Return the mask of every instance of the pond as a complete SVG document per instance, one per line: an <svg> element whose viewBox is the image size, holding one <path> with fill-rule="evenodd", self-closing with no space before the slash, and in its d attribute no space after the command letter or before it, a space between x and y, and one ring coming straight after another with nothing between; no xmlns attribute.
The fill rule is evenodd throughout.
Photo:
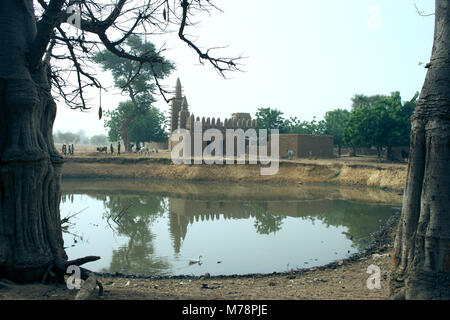
<svg viewBox="0 0 450 320"><path fill-rule="evenodd" d="M85 265L93 271L142 275L221 275L280 272L321 265L347 257L364 249L368 242L370 234L378 229L401 205L401 195L377 189L327 186L279 185L215 183L198 182L192 183L158 181L66 179L62 182L61 218L70 217L69 223L64 224L64 239L67 253L71 259L89 255L101 255L101 260ZM191 260L201 260L195 264Z"/></svg>

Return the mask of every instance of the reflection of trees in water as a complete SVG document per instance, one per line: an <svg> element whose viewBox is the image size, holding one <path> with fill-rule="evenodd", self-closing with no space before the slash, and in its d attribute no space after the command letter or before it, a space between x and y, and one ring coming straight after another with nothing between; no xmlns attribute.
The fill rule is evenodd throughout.
<svg viewBox="0 0 450 320"><path fill-rule="evenodd" d="M70 193L62 193L61 198L61 202L64 203L70 201L73 205L74 198L74 194Z"/></svg>
<svg viewBox="0 0 450 320"><path fill-rule="evenodd" d="M84 212L88 208L85 208L77 212L71 212L61 213L61 227L63 234L70 235L73 239L73 243L68 247L73 247L79 242L84 240L83 236L79 235L77 231L73 230L76 224L72 222L73 218L80 214ZM74 202L74 194L68 193L61 193L61 203L65 203L70 201L72 205ZM65 243L64 249L68 248L67 243Z"/></svg>
<svg viewBox="0 0 450 320"><path fill-rule="evenodd" d="M271 214L273 208L269 208L267 201L249 201L251 202L236 200L235 201L229 200L201 200L178 198L169 198L171 221L171 230L175 238L179 238L184 239L187 229L187 225L195 222L207 220L206 221L218 219L255 219L254 226L257 232L261 234L269 234L281 230L282 221L285 219L286 215ZM175 245L177 251L178 245Z"/></svg>
<svg viewBox="0 0 450 320"><path fill-rule="evenodd" d="M327 226L346 227L348 231L344 234L353 241L353 246L360 250L364 248L369 235L377 230L381 224L379 220L384 221L395 211L391 206L351 202L342 200L260 201L224 200L220 197L216 200L198 200L190 198L168 198L156 195L139 195L135 193L115 192L93 192L92 194L82 193L103 202L105 209L104 218L109 221L116 233L128 237L128 243L124 246L114 250L111 265L103 272L118 272L138 274L157 274L168 273L170 266L168 262L154 256L154 236L150 229L153 222L167 211L170 215L170 232L173 239L177 240L184 239L187 229L187 225L195 221L215 219L245 219L254 218L254 228L259 234L266 235L280 231L286 217L307 219L313 222L320 221ZM62 202L73 201L73 194L65 193L62 197ZM179 248L178 241L174 241L174 249L176 253Z"/></svg>
<svg viewBox="0 0 450 320"><path fill-rule="evenodd" d="M163 259L154 256L154 247L153 242L155 235L151 232L150 228L153 222L167 211L167 203L163 197L131 194L118 193L102 193L82 193L90 197L103 202L105 210L102 217L109 222L108 223L117 235L127 237L128 241L126 245L114 250L110 266L100 271L113 273L118 272L130 274L161 274L166 273L170 266L168 262ZM62 203L69 201L73 201L73 194L67 193L63 193L61 199Z"/></svg>
<svg viewBox="0 0 450 320"><path fill-rule="evenodd" d="M360 250L364 249L368 243L370 234L376 232L385 220L386 221L395 211L392 206L367 204L363 203L356 203L340 200L334 200L332 205L326 213L323 212L313 216L307 217L307 219L313 220L319 220L324 223L327 227L332 226L338 227L343 226L347 228L347 232L344 232L347 238L353 241L352 246Z"/></svg>
<svg viewBox="0 0 450 320"><path fill-rule="evenodd" d="M268 212L267 202L259 202L255 203L251 203L250 206L252 209L255 220L254 225L255 228L258 233L264 235L268 235L271 233L275 233L281 229L282 223L286 217L272 214Z"/></svg>
<svg viewBox="0 0 450 320"><path fill-rule="evenodd" d="M110 267L102 272L120 272L132 274L157 274L166 273L170 266L167 262L160 258L154 257L154 249L153 240L155 236L150 230L150 227L155 220L163 215L166 209L164 198L160 197L150 196L120 195L111 195L104 201L104 205L108 212L108 218L115 219L115 231L119 235L125 236L129 238L127 245L114 250Z"/></svg>

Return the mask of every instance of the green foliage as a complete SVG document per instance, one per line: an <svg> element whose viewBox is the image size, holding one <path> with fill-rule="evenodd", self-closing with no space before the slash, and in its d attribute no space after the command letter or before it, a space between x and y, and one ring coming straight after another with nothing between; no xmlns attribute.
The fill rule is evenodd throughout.
<svg viewBox="0 0 450 320"><path fill-rule="evenodd" d="M163 58L157 51L153 43L149 42L143 42L139 36L135 35L131 35L125 42L125 46L128 52L137 56L153 56L160 60L160 63L155 63L152 68L150 64L146 63L142 64L138 62L123 58L117 56L106 49L98 53L93 57L93 61L101 65L103 70L111 72L114 80L114 85L130 96L136 108L149 105L155 101L153 94L156 87L152 80L156 76L162 79L169 75L175 68L174 64L170 61Z"/></svg>
<svg viewBox="0 0 450 320"><path fill-rule="evenodd" d="M285 121L282 116L283 114L280 110L276 109L266 108L258 108L258 110L255 115L257 119L258 123L258 129L279 129L281 133L282 129L283 131L284 121Z"/></svg>
<svg viewBox="0 0 450 320"><path fill-rule="evenodd" d="M344 132L343 139L345 144L352 147L371 147L371 137L368 133L371 122L370 108L366 106L361 106L352 110Z"/></svg>
<svg viewBox="0 0 450 320"><path fill-rule="evenodd" d="M125 121L129 121L129 119L133 118L136 112L135 111L133 103L129 100L124 102L120 102L118 107L111 111L105 111L104 126L108 130L108 134L109 140L115 142L121 140L122 138L121 128ZM139 111L142 112L142 110Z"/></svg>
<svg viewBox="0 0 450 320"><path fill-rule="evenodd" d="M375 105L377 103L384 100L385 99L389 97L384 95L379 95L367 96L363 94L357 94L351 99L352 103L352 107L351 105L352 110L362 106L371 107Z"/></svg>
<svg viewBox="0 0 450 320"><path fill-rule="evenodd" d="M412 100L402 104L401 97L399 92L394 92L389 96L375 96L378 98L373 101L366 100L366 104L358 104L352 111L344 131L343 139L346 144L352 147L377 147L378 151L385 147L389 150L395 146L401 146L408 145L411 126L410 118L415 108L418 94L415 95Z"/></svg>
<svg viewBox="0 0 450 320"><path fill-rule="evenodd" d="M155 141L159 142L167 139L167 133L165 132L166 124L166 118L163 113L159 111L156 107L151 107L144 109L140 109L138 113L135 112L132 101L128 100L120 103L118 107L114 110L105 112L105 126L108 130L108 136L111 141L118 141L123 139L121 127L124 123L128 121L127 128L128 137L130 141L142 142Z"/></svg>
<svg viewBox="0 0 450 320"><path fill-rule="evenodd" d="M334 144L340 148L343 144L344 140L344 132L350 117L350 111L343 109L334 109L336 110L328 111L325 115L325 134L334 136Z"/></svg>
<svg viewBox="0 0 450 320"><path fill-rule="evenodd" d="M315 118L310 122L306 121L301 121L295 117L288 119L284 119L283 114L280 110L276 109L266 108L259 108L257 113L255 114L258 121L258 129L278 129L280 133L305 134L314 134L319 135L324 134L325 130L325 123L323 120L319 121L316 121Z"/></svg>
<svg viewBox="0 0 450 320"><path fill-rule="evenodd" d="M131 141L150 141L161 142L167 139L169 134L165 131L166 125L166 118L163 113L159 111L156 107L151 107L149 112L141 116L136 117L129 125L129 133Z"/></svg>
<svg viewBox="0 0 450 320"><path fill-rule="evenodd" d="M402 106L401 102L393 104L388 110L392 119L392 125L396 129L392 131L392 135L390 138L391 144L394 146L402 146L409 145L409 141L411 129L411 117L415 109L419 92L416 92L415 96L411 100L406 102Z"/></svg>
<svg viewBox="0 0 450 320"><path fill-rule="evenodd" d="M289 118L291 119L285 120L282 134L283 133L300 134L304 134L321 135L325 134L325 121L321 120L316 122L315 116L311 122L306 121L302 121L294 117Z"/></svg>
<svg viewBox="0 0 450 320"><path fill-rule="evenodd" d="M152 65L145 63L141 63L118 57L107 50L105 50L95 55L93 60L102 66L103 70L111 71L114 79L114 85L129 96L130 100L119 104L116 110L105 112L105 120L104 124L108 131L108 136L111 141L116 141L123 139L126 149L130 141L159 141L167 136L164 132L165 126L165 120L160 119L159 111L150 105L155 101L153 95L156 85L151 81L156 77L162 79L169 75L175 68L174 64L160 55L153 44L149 42L143 42L139 36L135 35L131 35L126 41L127 52L137 56L153 56L161 62Z"/></svg>

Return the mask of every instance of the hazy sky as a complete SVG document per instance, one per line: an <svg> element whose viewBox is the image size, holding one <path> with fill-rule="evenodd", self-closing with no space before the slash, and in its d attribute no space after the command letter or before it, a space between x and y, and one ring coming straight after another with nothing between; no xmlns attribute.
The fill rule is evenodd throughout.
<svg viewBox="0 0 450 320"><path fill-rule="evenodd" d="M199 65L197 55L174 35L167 37L167 50L165 56L176 63L177 69L163 83L171 87L175 85L176 77L180 78L191 112L198 116L226 118L235 112L250 112L253 118L257 108L264 107L278 108L288 117L295 116L302 120L322 119L326 111L338 108L350 109L350 99L355 94L387 94L398 89L404 100L409 100L422 87L426 71L418 62L428 62L431 54L434 24L434 17L423 17L418 15L414 3L425 13L433 13L435 1L429 0L259 0L216 0L215 2L224 12L218 12L202 20L200 26L187 29L187 33L195 36L199 45L205 48L227 45L226 55L246 56L241 67L244 71L228 74L228 79L224 79L208 65L204 66ZM94 105L92 112L73 111L59 103L54 130L71 131L85 130L88 135L106 133L102 121L97 118L98 106ZM102 94L102 107L106 110L112 109L128 98L113 90L106 94ZM170 107L158 96L157 108L168 113ZM104 74L104 85L112 85L111 76ZM162 39L146 39L161 44ZM91 92L95 102L98 98L96 92Z"/></svg>

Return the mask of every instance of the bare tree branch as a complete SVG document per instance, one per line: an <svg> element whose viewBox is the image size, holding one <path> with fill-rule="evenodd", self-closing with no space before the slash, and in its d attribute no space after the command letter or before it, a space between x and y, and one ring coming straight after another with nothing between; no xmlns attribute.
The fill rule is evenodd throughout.
<svg viewBox="0 0 450 320"><path fill-rule="evenodd" d="M192 38L186 34L186 28L196 26L196 22L190 20L195 16L205 13L211 15L212 11L222 11L209 0L156 0L152 1L136 0L112 0L108 1L86 0L36 0L42 9L36 9L36 17L38 21L37 35L30 54L30 65L37 67L42 61L44 54L46 60L53 58L51 79L53 84L53 88L69 107L84 110L89 108L84 88L92 87L104 89L98 79L91 59L94 54L105 48L116 56L138 62L140 65L149 64L153 74L154 80L160 94L166 102L171 101L165 96L171 92L164 88L160 78L156 75L154 67L161 63L160 52L149 54L137 55L121 46L131 35L154 36L177 32L179 38L197 53L201 64L209 63L224 78L226 72L239 70L237 61L244 57L217 57L211 53L226 47L213 47L204 50L200 48ZM70 16L66 9L73 4L80 5L80 31L71 26L64 28ZM134 79L139 74L140 68L130 79ZM76 30L78 36L74 36Z"/></svg>
<svg viewBox="0 0 450 320"><path fill-rule="evenodd" d="M190 5L188 0L181 0L181 6L183 9L182 18L178 34L181 40L187 43L189 47L193 48L197 53L199 57L201 65L203 64L203 60L209 61L218 72L223 76L225 71L238 70L235 60L236 61L243 58L242 57L232 58L214 58L209 55L210 48L205 52L203 52L190 40L185 36L184 31L186 25L188 14L188 10Z"/></svg>
<svg viewBox="0 0 450 320"><path fill-rule="evenodd" d="M39 64L45 52L51 36L57 21L58 15L65 1L63 0L51 0L44 13L42 19L38 22L37 27L37 34L33 43L30 56L30 65L31 69L35 69Z"/></svg>
<svg viewBox="0 0 450 320"><path fill-rule="evenodd" d="M434 13L428 14L424 14L423 11L420 11L417 6L415 2L414 4L415 8L417 12L420 16L425 16L423 17L428 16L432 16L436 15Z"/></svg>

